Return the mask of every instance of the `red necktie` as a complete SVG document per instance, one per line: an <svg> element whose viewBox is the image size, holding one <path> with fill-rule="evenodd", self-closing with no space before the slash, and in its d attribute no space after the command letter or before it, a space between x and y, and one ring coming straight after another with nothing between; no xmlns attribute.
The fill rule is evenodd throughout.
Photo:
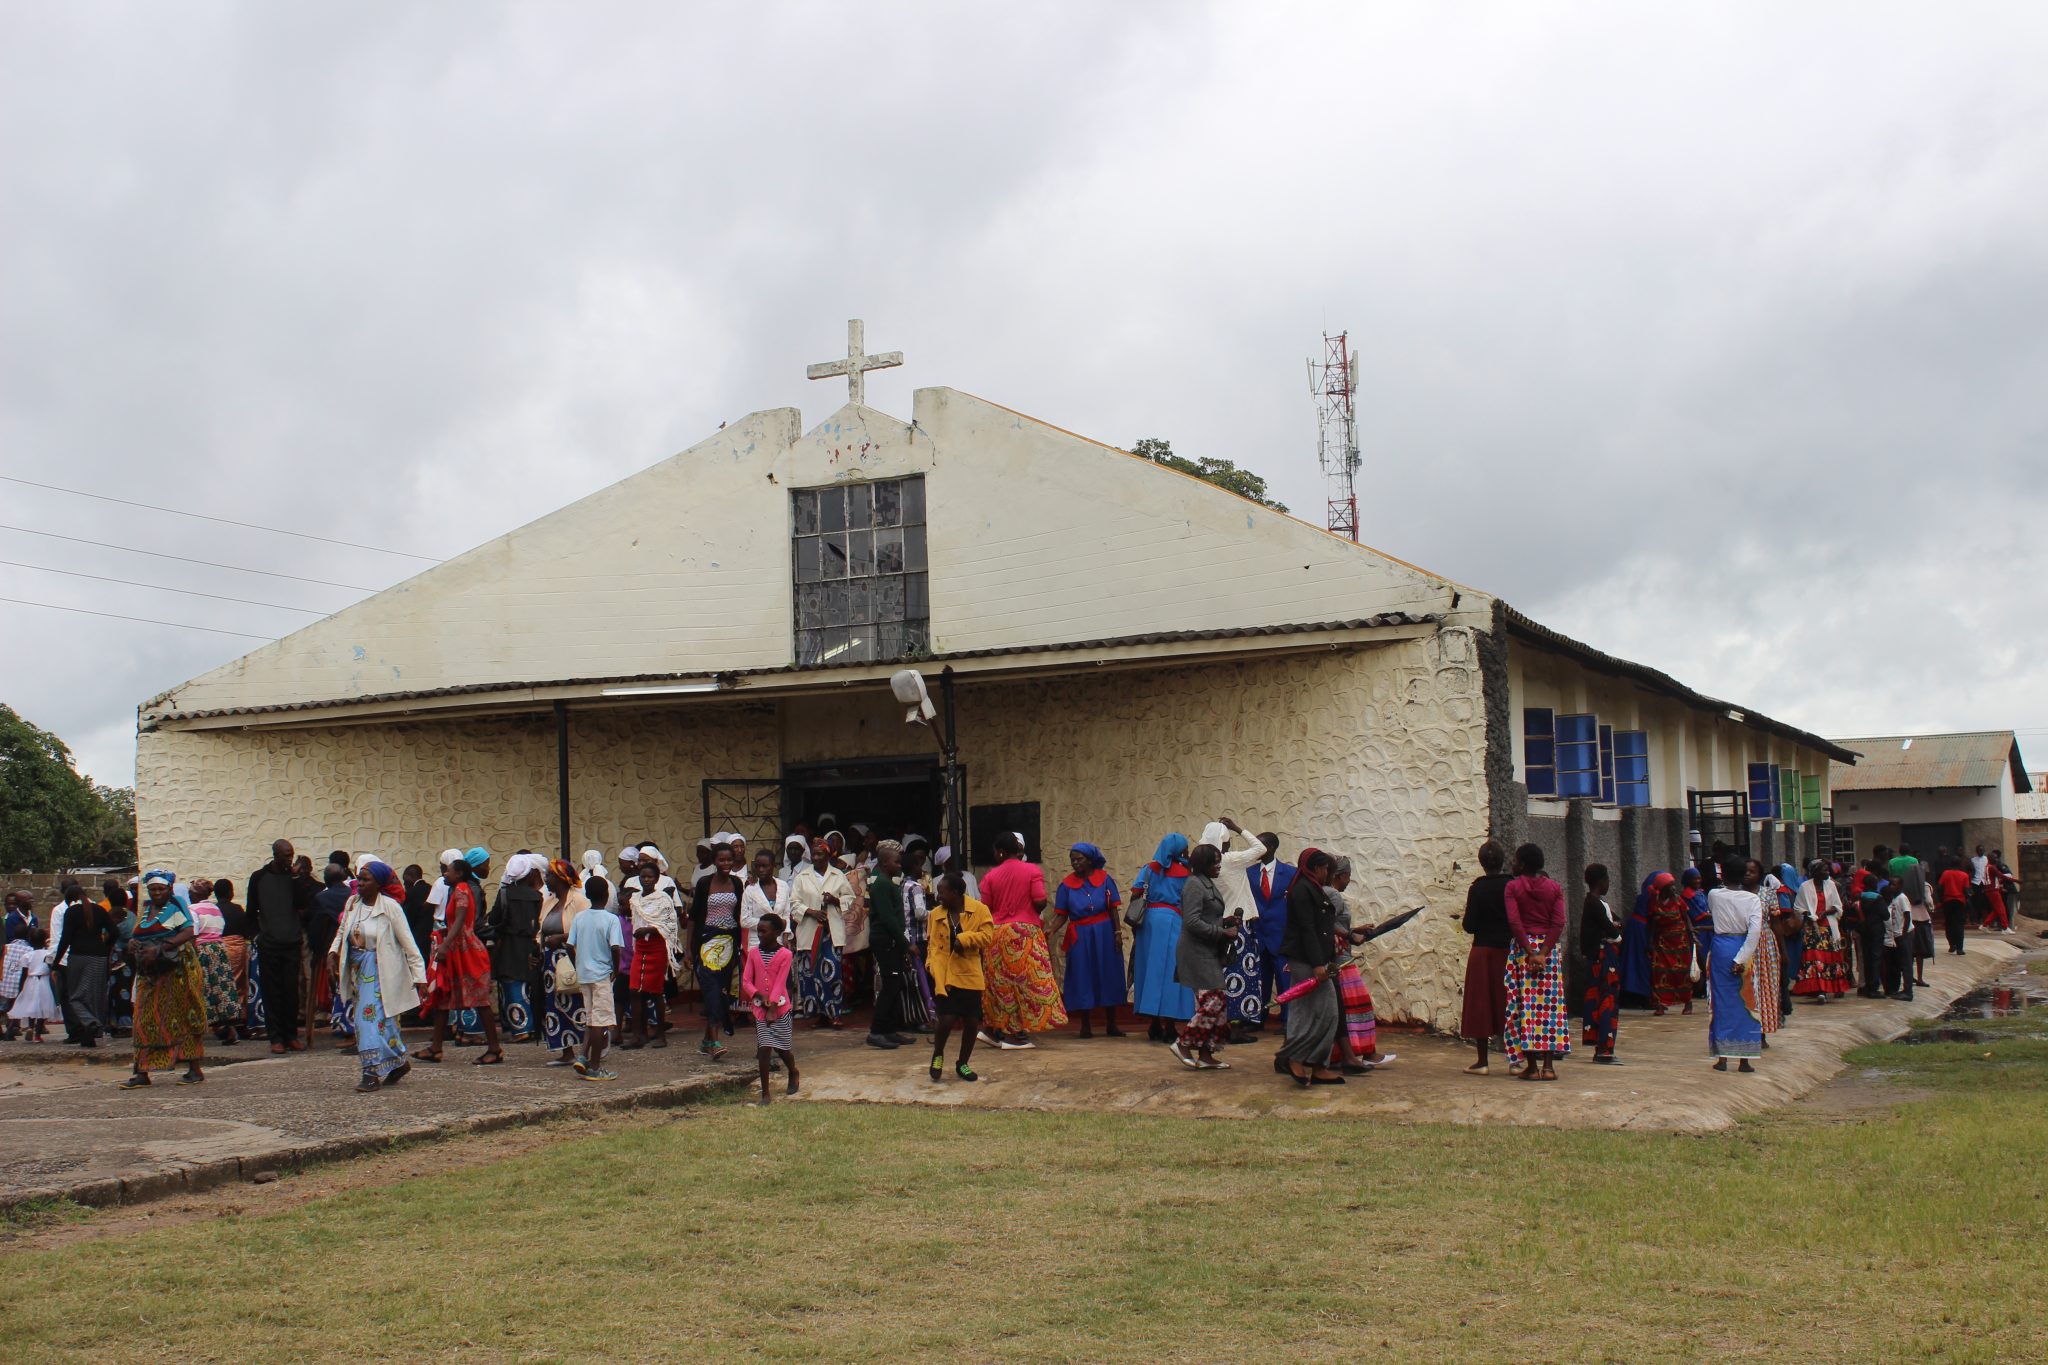
<svg viewBox="0 0 2048 1365"><path fill-rule="evenodd" d="M1269 867L1262 870L1262 897L1269 899L1272 894L1271 871Z"/></svg>

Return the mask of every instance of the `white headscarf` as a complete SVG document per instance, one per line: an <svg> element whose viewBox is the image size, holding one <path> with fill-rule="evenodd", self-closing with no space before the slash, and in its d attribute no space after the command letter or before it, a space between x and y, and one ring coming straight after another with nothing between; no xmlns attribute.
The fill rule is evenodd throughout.
<svg viewBox="0 0 2048 1365"><path fill-rule="evenodd" d="M537 854L515 854L506 860L501 877L501 886L523 881L536 869L545 869L548 861L545 856Z"/></svg>
<svg viewBox="0 0 2048 1365"><path fill-rule="evenodd" d="M1226 826L1218 822L1211 822L1204 826L1200 837L1196 842L1196 846L1209 846L1221 852L1227 848L1230 841L1230 834Z"/></svg>
<svg viewBox="0 0 2048 1365"><path fill-rule="evenodd" d="M593 877L608 877L601 850L591 849L585 851L581 859L581 865L584 882Z"/></svg>
<svg viewBox="0 0 2048 1365"><path fill-rule="evenodd" d="M439 856L439 864L444 873L452 862L461 859L463 855L463 849L450 848L443 851Z"/></svg>
<svg viewBox="0 0 2048 1365"><path fill-rule="evenodd" d="M621 850L618 856L622 869L630 867L637 863L641 852L637 846L627 846Z"/></svg>
<svg viewBox="0 0 2048 1365"><path fill-rule="evenodd" d="M669 869L668 861L655 844L649 843L640 846L638 851L642 858L652 857L662 873L667 873Z"/></svg>

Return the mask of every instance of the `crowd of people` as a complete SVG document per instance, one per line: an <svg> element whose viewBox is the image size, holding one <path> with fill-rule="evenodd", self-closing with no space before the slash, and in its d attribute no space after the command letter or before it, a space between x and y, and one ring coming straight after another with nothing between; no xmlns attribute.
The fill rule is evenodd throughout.
<svg viewBox="0 0 2048 1365"><path fill-rule="evenodd" d="M1910 1001L1935 953L1934 922L1940 916L1950 954L1963 955L1966 927L1973 918L1987 931L2012 933L2008 902L2020 886L1998 852L1966 858L1943 847L1929 860L1881 846L1860 866L1810 860L1803 873L1787 862L1769 870L1762 862L1717 843L1698 866L1649 874L1625 918L1612 907L1610 870L1598 863L1586 866L1577 945L1586 965L1580 1045L1592 1048L1595 1064L1620 1065L1617 1047L1622 1004L1690 1015L1698 998L1709 1002L1708 1044L1714 1070L1749 1072L1799 1001L1822 1005L1847 995ZM1478 852L1483 874L1468 890L1464 927L1471 936L1460 1033L1477 1048L1469 1074L1488 1075L1491 1045L1500 1041L1519 1080L1557 1080L1555 1062L1572 1050L1563 955L1568 930L1565 892L1544 870L1544 850L1526 843L1512 854L1490 841Z"/></svg>
<svg viewBox="0 0 2048 1365"><path fill-rule="evenodd" d="M763 1104L778 1070L797 1094L796 1024L836 1031L864 1007L870 1048L929 1047L929 1079L973 1082L976 1043L1009 1051L1077 1020L1079 1037L1121 1037L1127 1010L1182 1068L1228 1070L1224 1052L1278 1028L1273 1068L1300 1086L1336 1085L1384 1066L1372 996L1355 950L1422 912L1354 922L1349 858L1315 847L1282 861L1279 839L1219 818L1191 841L1170 833L1123 887L1094 843L1072 844L1065 873L1050 882L1017 833L998 834L985 870L911 832L893 839L860 825L794 831L778 849L753 849L735 832L700 840L686 892L652 840L625 844L613 872L596 849L574 864L523 849L499 863L484 846L444 850L435 875L336 849L319 872L284 839L242 883L155 870L92 895L71 882L43 922L25 892L7 893L0 975L0 1031L37 1041L60 1020L68 1042L88 1048L125 1034L135 1054L127 1088L182 1066L177 1084L202 1083L205 1047L262 1038L274 1054L307 1049L324 1033L359 1060L359 1091L386 1089L454 1044L479 1047L474 1064L502 1065L508 1044L539 1044L556 1065L594 1082L615 1079L606 1052L668 1047L673 1015L694 996L701 1053L718 1057L743 1023L752 1027ZM1718 845L1698 865L1646 877L1628 913L1615 910L1607 868L1588 866L1576 940L1585 964L1581 1041L1598 1064L1616 1065L1622 1005L1688 1014L1705 998L1714 1068L1749 1070L1798 1001L1822 1004L1850 993L1910 1000L1934 951L1936 917L1959 954L1967 920L2007 933L2018 884L1998 853L1879 854L1864 865L1765 866ZM1497 1045L1520 1080L1550 1082L1573 1045L1566 990L1567 901L1538 846L1486 843L1464 912L1469 951L1461 1031L1477 1050L1468 1072L1485 1076ZM404 1026L430 1029L426 1047L408 1047Z"/></svg>

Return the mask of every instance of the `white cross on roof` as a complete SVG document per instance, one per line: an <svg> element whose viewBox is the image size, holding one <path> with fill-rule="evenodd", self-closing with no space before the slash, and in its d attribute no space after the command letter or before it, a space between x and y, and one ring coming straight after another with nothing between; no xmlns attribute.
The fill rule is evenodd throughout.
<svg viewBox="0 0 2048 1365"><path fill-rule="evenodd" d="M810 364L807 368L807 378L814 380L845 375L849 383L849 400L855 404L864 404L864 373L869 370L901 366L904 362L902 352L894 351L870 355L864 353L864 325L861 319L848 321L848 350L845 359Z"/></svg>

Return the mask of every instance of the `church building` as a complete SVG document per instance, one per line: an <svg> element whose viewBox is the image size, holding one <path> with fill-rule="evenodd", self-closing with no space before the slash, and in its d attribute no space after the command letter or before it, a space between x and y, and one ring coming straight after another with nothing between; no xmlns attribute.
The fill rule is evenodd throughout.
<svg viewBox="0 0 2048 1365"><path fill-rule="evenodd" d="M1363 953L1381 1015L1456 1028L1466 943L1458 922L1482 840L1538 841L1575 906L1577 868L1606 861L1620 910L1652 869L1684 867L1693 835L1780 860L1830 848L1830 760L1854 761L1846 749L1556 634L1490 596L1139 457L948 387L917 390L908 422L861 402L861 371L899 358L862 356L857 335L848 360L813 369L849 377L854 398L808 430L794 408L754 412L687 450L142 704L138 714L137 812L143 864L233 875L261 862L273 837L427 863L449 845L576 853L650 837L681 863L698 837L728 826L757 841L826 816L941 837L942 764L931 730L907 724L889 678L912 667L952 702L971 848L1013 828L1056 870L1075 840L1101 845L1123 885L1171 830L1194 836L1218 814L1353 858L1355 914L1375 918L1421 904L1427 913Z"/></svg>

